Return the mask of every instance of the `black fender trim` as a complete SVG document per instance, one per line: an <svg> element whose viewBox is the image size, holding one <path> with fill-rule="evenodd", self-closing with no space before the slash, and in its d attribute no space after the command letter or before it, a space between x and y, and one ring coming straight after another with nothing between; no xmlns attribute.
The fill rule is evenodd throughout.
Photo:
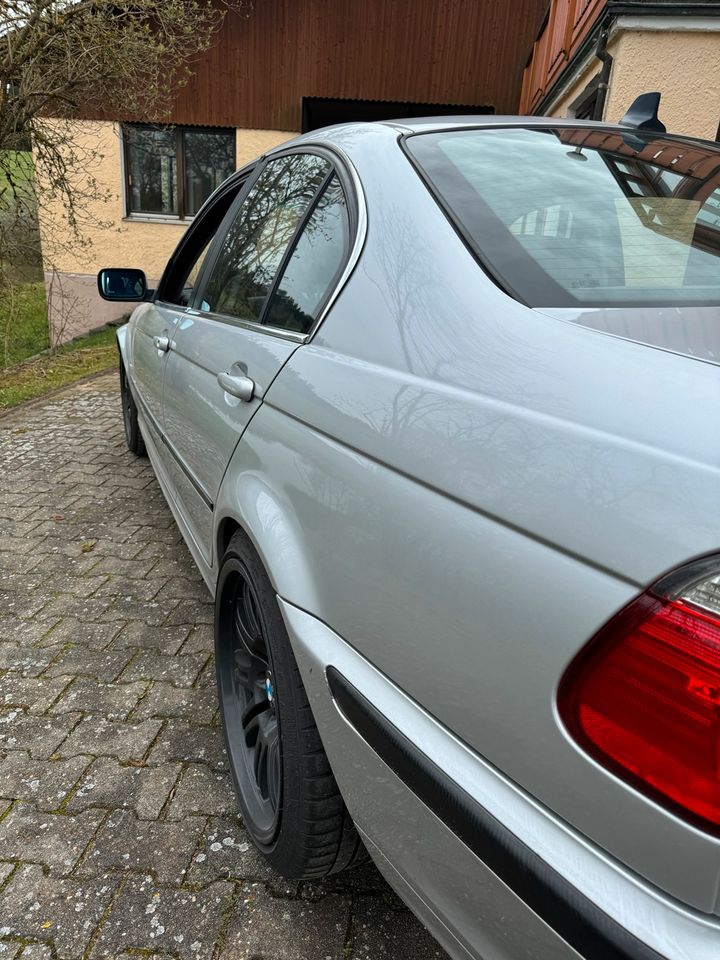
<svg viewBox="0 0 720 960"><path fill-rule="evenodd" d="M331 693L341 713L387 765L418 798L539 917L586 960L665 960L662 956L638 939L599 908L520 840L423 753L332 665L325 671Z"/></svg>

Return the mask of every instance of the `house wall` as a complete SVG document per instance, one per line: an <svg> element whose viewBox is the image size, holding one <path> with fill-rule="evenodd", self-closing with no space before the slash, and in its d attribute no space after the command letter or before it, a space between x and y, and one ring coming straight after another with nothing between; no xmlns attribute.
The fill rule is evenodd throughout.
<svg viewBox="0 0 720 960"><path fill-rule="evenodd" d="M565 117L573 101L577 99L593 77L601 71L602 63L592 54L584 60L570 75L566 77L561 90L552 104L545 112L547 116ZM607 49L611 56L616 57L617 49L617 34L608 41Z"/></svg>
<svg viewBox="0 0 720 960"><path fill-rule="evenodd" d="M720 123L720 18L711 18L681 23L671 18L619 19L609 41L608 49L614 60L603 120L616 123L640 93L659 90L662 94L659 115L669 131L714 140ZM601 63L593 56L580 65L546 113L551 116L565 116L570 103L578 97L591 78L600 71Z"/></svg>
<svg viewBox="0 0 720 960"><path fill-rule="evenodd" d="M300 127L302 97L315 97L486 106L505 113L517 108L524 57L542 21L547 0L472 0L365 0L263 0L240 11L231 10L211 48L193 64L194 76L178 92L166 120L171 123L236 128L239 166L283 140ZM108 195L107 202L92 204L90 222L82 225L87 247L71 246L67 212L60 204L42 204L43 249L54 339L65 340L112 319L124 308L100 301L95 288L95 271L110 264L142 267L154 283L185 228L181 223L142 222L123 218L120 140L115 120L143 120L147 117L106 116L103 101L85 103L77 138L82 150L98 153L89 172Z"/></svg>
<svg viewBox="0 0 720 960"><path fill-rule="evenodd" d="M82 203L81 242L76 240L68 220L68 212L61 203L48 201L48 192L39 184L39 215L52 338L53 342L63 342L125 315L129 305L108 303L98 296L96 286L96 273L105 266L133 266L144 270L151 286L156 285L167 261L188 225L188 221L161 221L138 217L127 218L124 214L122 152L119 125L111 122L78 121L72 131L73 150L78 160L78 196L90 175L95 179L97 196L106 198ZM237 129L236 134L236 166L240 168L262 153L295 135L292 131Z"/></svg>
<svg viewBox="0 0 720 960"><path fill-rule="evenodd" d="M359 0L262 0L239 11L230 10L215 43L193 67L195 74L186 87L178 90L171 117L178 123L258 128L295 129L300 125L302 96L446 104L489 105L499 113L516 111L525 57L540 26L548 0ZM103 113L88 114L98 119Z"/></svg>
<svg viewBox="0 0 720 960"><path fill-rule="evenodd" d="M716 19L695 32L687 30L627 30L619 35L617 59L611 82L606 111L609 120L619 120L637 94L650 90L658 90L662 93L660 116L669 131L715 140L720 121L720 22Z"/></svg>
<svg viewBox="0 0 720 960"><path fill-rule="evenodd" d="M534 114L546 93L563 73L582 45L606 7L608 0L552 0L548 4L547 14L540 33L536 39L524 71L518 113L523 114Z"/></svg>

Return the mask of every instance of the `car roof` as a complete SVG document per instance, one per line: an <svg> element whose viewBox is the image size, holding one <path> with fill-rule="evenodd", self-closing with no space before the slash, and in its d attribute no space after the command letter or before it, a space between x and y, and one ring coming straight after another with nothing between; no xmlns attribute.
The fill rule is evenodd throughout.
<svg viewBox="0 0 720 960"><path fill-rule="evenodd" d="M402 118L368 122L350 122L318 129L300 136L299 141L324 139L331 142L342 139L349 133L371 128L377 131L384 128L395 138L398 133L409 135L423 133L432 133L462 129L500 128L505 127L548 128L591 128L616 133L621 132L627 134L634 127L616 123L542 116L496 115L484 114L480 115L460 115L411 118ZM696 144L715 150L720 150L720 143L682 134L662 133L657 132L656 138Z"/></svg>
<svg viewBox="0 0 720 960"><path fill-rule="evenodd" d="M415 132L438 131L462 127L523 126L556 126L560 121L564 125L587 125L587 121L561 121L553 117L537 117L513 115L480 114L482 115L448 115L378 121L382 124L396 128L401 128Z"/></svg>

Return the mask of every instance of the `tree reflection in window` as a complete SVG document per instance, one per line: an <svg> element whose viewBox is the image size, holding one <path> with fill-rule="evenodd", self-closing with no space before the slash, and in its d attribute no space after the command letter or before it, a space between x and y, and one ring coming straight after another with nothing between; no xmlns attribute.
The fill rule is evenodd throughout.
<svg viewBox="0 0 720 960"><path fill-rule="evenodd" d="M224 241L204 294L203 309L252 322L259 321L266 298L286 249L294 236L300 221L330 169L328 161L310 154L300 154L271 161L265 168L245 199Z"/></svg>
<svg viewBox="0 0 720 960"><path fill-rule="evenodd" d="M308 332L329 289L345 258L348 243L349 229L345 199L338 178L333 176L306 224L269 305L264 322L269 325L302 333Z"/></svg>

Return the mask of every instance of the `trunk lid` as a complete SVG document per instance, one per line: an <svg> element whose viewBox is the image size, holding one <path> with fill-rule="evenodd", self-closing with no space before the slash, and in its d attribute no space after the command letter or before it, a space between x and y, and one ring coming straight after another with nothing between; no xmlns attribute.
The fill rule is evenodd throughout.
<svg viewBox="0 0 720 960"><path fill-rule="evenodd" d="M684 306L675 307L567 308L542 308L538 312L613 336L710 363L720 364L720 306Z"/></svg>

